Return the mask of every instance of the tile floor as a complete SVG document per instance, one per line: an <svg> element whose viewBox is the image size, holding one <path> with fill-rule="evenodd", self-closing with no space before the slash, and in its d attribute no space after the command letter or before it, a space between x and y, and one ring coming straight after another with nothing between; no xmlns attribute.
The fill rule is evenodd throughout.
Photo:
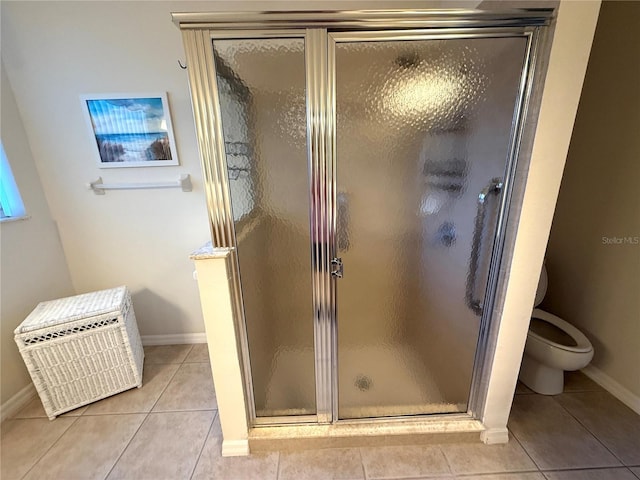
<svg viewBox="0 0 640 480"><path fill-rule="evenodd" d="M0 479L4 480L19 479L136 479L314 480L461 478L479 480L590 480L640 480L640 417L580 373L569 374L564 394L553 397L539 396L519 384L510 420L511 441L507 445L488 446L478 443L350 448L262 453L247 457L221 458L220 453L221 434L207 353L206 345L147 346L143 386L68 413L52 421L47 420L39 400L35 399L13 418L2 423Z"/></svg>

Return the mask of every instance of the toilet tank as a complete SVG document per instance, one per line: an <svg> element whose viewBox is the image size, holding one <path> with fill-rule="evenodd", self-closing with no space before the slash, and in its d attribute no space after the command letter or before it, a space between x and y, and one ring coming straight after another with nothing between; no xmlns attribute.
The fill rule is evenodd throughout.
<svg viewBox="0 0 640 480"><path fill-rule="evenodd" d="M546 267L544 263L543 263L535 298L534 307L538 307L542 302L546 294L548 283L548 279Z"/></svg>

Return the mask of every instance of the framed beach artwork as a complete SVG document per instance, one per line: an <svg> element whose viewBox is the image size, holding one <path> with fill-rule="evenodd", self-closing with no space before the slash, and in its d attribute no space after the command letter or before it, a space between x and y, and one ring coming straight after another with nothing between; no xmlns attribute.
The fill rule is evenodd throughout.
<svg viewBox="0 0 640 480"><path fill-rule="evenodd" d="M163 166L179 165L172 128L168 102L166 93L159 94L113 94L85 95L81 96L85 118L93 139L100 168Z"/></svg>

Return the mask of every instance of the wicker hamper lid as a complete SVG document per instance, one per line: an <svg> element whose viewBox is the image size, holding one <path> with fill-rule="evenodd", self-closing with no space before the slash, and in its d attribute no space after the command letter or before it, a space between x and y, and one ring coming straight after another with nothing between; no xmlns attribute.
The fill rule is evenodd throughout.
<svg viewBox="0 0 640 480"><path fill-rule="evenodd" d="M116 288L83 294L39 303L24 321L13 331L16 335L81 319L111 312L120 311L126 298L127 290L126 285Z"/></svg>

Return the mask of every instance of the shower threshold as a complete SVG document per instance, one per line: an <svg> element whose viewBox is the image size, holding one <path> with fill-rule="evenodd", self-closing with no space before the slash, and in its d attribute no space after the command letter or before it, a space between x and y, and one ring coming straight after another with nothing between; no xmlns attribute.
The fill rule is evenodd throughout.
<svg viewBox="0 0 640 480"><path fill-rule="evenodd" d="M424 415L451 414L466 412L466 404L452 403L446 401L434 378L414 347L406 344L400 343L386 346L360 345L344 349L339 359L339 418L344 419L367 419ZM264 407L258 410L259 417L290 417L293 422L295 417L315 415L315 410L296 408L292 405L314 405L315 382L308 377L303 366L309 364L314 353L310 350L290 349L281 350L273 360L269 382L273 386L292 385L292 389L269 388Z"/></svg>
<svg viewBox="0 0 640 480"><path fill-rule="evenodd" d="M390 419L329 424L278 426L263 426L251 428L249 432L249 446L251 452L282 450L300 450L322 448L346 448L350 447L427 444L457 442L480 443L480 433L485 429L481 422L470 417L466 414L450 414L428 417L417 417L413 419Z"/></svg>

